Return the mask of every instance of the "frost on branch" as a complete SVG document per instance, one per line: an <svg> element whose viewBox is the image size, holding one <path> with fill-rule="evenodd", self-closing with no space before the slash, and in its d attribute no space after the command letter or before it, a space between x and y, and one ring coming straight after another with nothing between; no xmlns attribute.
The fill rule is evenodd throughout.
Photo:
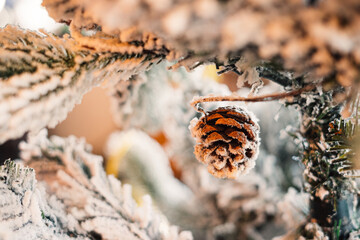
<svg viewBox="0 0 360 240"><path fill-rule="evenodd" d="M137 47L135 43L127 43L119 44L115 37L97 33L89 37L82 36L79 32L73 31L78 40L67 37L61 38L51 35L29 31L24 31L15 27L8 26L0 31L0 143L12 138L20 137L27 131L37 131L46 126L53 127L60 121L64 120L67 114L76 104L80 102L83 95L93 87L98 85L102 82L109 82L113 84L121 80L125 81L132 75L144 70L154 62L162 58L162 51L146 51L142 48ZM96 49L91 45L98 45Z"/></svg>
<svg viewBox="0 0 360 240"><path fill-rule="evenodd" d="M59 234L89 239L172 239L185 240L192 239L191 234L187 232L178 232L176 228L169 225L165 217L152 208L151 200L149 196L144 196L142 205L138 207L131 195L131 186L123 185L112 176L107 176L103 170L101 157L93 155L89 152L90 148L83 140L70 137L65 139L58 137L47 138L46 131L42 131L36 136L30 137L27 143L23 142L21 146L21 158L36 171L37 180L46 187L46 193L38 190L32 169L19 167L8 162L6 166L1 168L1 201L0 222L2 227L0 233L9 234L9 239L19 239L27 230L29 235L34 237L28 239L55 239ZM15 207L9 207L8 203Z"/></svg>
<svg viewBox="0 0 360 240"><path fill-rule="evenodd" d="M360 18L358 12L360 2L356 0L347 0L307 1L299 0L289 1L271 0L267 1L249 0L240 1L234 0L227 1L213 0L175 1L166 0L158 1L141 0L137 1L113 0L106 1L98 0L89 1L73 0L68 1L54 0L46 0L42 3L47 9L51 17L58 21L72 22L78 27L86 27L101 26L106 33L120 33L126 37L138 38L135 33L151 32L162 38L167 45L171 45L176 53L167 57L174 58L184 57L181 64L191 67L207 61L214 61L225 65L228 57L245 57L249 62L260 60L280 60L286 69L294 69L301 73L311 72L317 77L333 76L343 86L353 85L357 77L360 60L360 53L358 29Z"/></svg>
<svg viewBox="0 0 360 240"><path fill-rule="evenodd" d="M77 221L70 215L66 213L62 203L55 197L47 194L41 184L36 183L35 174L33 169L21 165L7 160L4 165L0 167L0 239L5 240L18 240L26 238L30 240L41 239L90 239L83 234L84 232L80 227Z"/></svg>

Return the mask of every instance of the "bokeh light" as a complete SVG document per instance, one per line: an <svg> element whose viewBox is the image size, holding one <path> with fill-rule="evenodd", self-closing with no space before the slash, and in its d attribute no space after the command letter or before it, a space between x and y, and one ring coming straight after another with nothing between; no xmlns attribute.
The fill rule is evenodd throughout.
<svg viewBox="0 0 360 240"><path fill-rule="evenodd" d="M16 19L16 23L22 27L28 29L36 30L41 28L53 32L62 25L57 23L52 19L50 18L45 8L41 6L42 0L18 0L14 2L14 11Z"/></svg>
<svg viewBox="0 0 360 240"><path fill-rule="evenodd" d="M1 13L5 5L5 0L0 0L0 13Z"/></svg>

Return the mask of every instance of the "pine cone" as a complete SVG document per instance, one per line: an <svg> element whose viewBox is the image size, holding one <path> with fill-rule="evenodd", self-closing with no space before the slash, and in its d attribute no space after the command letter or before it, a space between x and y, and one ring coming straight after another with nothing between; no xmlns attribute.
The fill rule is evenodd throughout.
<svg viewBox="0 0 360 240"><path fill-rule="evenodd" d="M244 109L233 107L221 107L208 113L200 118L192 120L190 127L192 135L196 139L197 143L195 147L195 154L197 159L201 162L208 165L208 171L216 177L221 178L235 178L241 174L245 174L255 166L255 159L257 158L259 145L259 126L251 117L249 113Z"/></svg>

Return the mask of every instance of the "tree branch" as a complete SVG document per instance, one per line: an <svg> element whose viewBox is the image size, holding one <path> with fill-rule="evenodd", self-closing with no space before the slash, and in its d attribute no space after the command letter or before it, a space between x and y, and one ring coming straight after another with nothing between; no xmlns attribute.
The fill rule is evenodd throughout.
<svg viewBox="0 0 360 240"><path fill-rule="evenodd" d="M242 97L234 95L226 96L212 96L198 97L194 97L191 103L189 104L197 111L199 111L197 105L204 102L212 102L227 101L231 101L252 102L257 102L272 101L281 99L292 96L295 96L307 91L310 91L316 87L316 85L312 84L311 84L299 89L288 92L271 94L259 96L251 97Z"/></svg>

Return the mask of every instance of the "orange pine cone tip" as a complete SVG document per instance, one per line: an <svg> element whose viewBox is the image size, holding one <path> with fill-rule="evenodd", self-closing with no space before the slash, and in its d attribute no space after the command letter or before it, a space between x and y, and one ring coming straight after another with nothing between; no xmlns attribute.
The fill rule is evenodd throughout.
<svg viewBox="0 0 360 240"><path fill-rule="evenodd" d="M241 175L248 173L255 165L255 161L258 154L260 141L259 136L259 126L256 121L252 118L251 114L244 109L236 107L221 107L207 113L199 119L193 119L189 127L192 135L196 140L195 150L194 153L197 159L208 166L208 171L217 178L229 178L234 179Z"/></svg>

